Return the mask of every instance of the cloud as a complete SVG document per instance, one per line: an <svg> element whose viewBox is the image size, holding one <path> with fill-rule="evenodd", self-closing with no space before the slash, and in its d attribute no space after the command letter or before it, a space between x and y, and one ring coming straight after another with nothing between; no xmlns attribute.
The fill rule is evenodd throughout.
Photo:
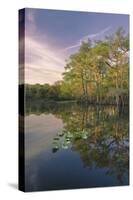
<svg viewBox="0 0 133 200"><path fill-rule="evenodd" d="M63 49L60 47L52 45L52 39L44 33L40 33L37 27L36 20L36 15L33 9L27 9L26 12L26 21L25 42L25 79L26 83L33 83L31 84L38 83L47 83L52 84L56 81L62 79L62 74L64 71L65 61L67 57L68 55L69 57L69 52L66 52L70 49L73 49L78 47L81 45L82 41L86 41L89 38L93 39L102 35L110 29L112 27L108 27L95 34L90 34L86 35L81 38L74 44ZM21 38L20 41L20 49L22 53L23 43L23 39L25 38ZM23 67L23 59L21 60L20 58L20 63ZM23 76L23 68L21 72Z"/></svg>
<svg viewBox="0 0 133 200"><path fill-rule="evenodd" d="M26 83L32 83L30 84L40 83L42 84L47 83L52 84L56 81L62 79L62 74L64 70L65 60L65 58L61 53L59 48L52 45L51 42L50 38L44 34L42 35L37 28L36 21L36 16L33 9L26 9L26 22L25 41L25 79ZM22 53L23 39L21 37L20 42L20 49ZM23 66L22 60L20 64ZM21 73L23 73L23 69L21 69Z"/></svg>
<svg viewBox="0 0 133 200"><path fill-rule="evenodd" d="M57 47L56 49L53 47L49 46L48 41L43 41L41 42L30 36L26 36L25 41L25 76L26 82L31 83L38 83L36 82L43 83L47 83L51 84L58 80L62 79L62 74L64 70L65 60L60 54L60 53Z"/></svg>
<svg viewBox="0 0 133 200"><path fill-rule="evenodd" d="M78 42L71 46L66 47L63 51L64 51L78 47L81 45L81 41L78 41Z"/></svg>
<svg viewBox="0 0 133 200"><path fill-rule="evenodd" d="M93 39L100 36L104 35L104 33L108 32L111 28L111 26L109 26L104 29L94 34L89 34L85 36L80 40L84 40L89 38L92 39Z"/></svg>
<svg viewBox="0 0 133 200"><path fill-rule="evenodd" d="M100 36L104 35L104 33L108 32L111 28L111 26L109 26L104 29L96 33L92 34L88 34L79 39L76 43L71 46L66 47L63 51L67 51L67 50L75 48L80 46L82 42L88 40L88 38L91 39L93 39Z"/></svg>

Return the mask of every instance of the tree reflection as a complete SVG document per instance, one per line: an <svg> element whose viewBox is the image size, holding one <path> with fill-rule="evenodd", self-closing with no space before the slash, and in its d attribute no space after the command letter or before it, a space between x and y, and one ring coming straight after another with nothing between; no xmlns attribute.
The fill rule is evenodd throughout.
<svg viewBox="0 0 133 200"><path fill-rule="evenodd" d="M128 177L129 157L129 149L128 124L128 107L126 107L122 110L121 108L114 106L82 106L75 103L67 103L65 104L49 105L41 104L34 106L29 110L27 112L28 115L32 112L37 114L46 113L44 114L53 113L56 117L61 118L64 124L64 128L62 132L59 132L53 140L52 148L52 152L55 153L63 149L67 149L69 148L79 153L80 157L83 162L84 167L93 168L102 168L106 169L106 173L111 176L115 176L121 185L123 182L125 177Z"/></svg>

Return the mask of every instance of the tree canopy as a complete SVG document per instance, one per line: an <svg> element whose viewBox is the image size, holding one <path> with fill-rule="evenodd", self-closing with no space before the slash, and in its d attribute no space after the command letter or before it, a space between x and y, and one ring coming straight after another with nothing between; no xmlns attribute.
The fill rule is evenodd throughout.
<svg viewBox="0 0 133 200"><path fill-rule="evenodd" d="M89 38L87 42L82 42L78 52L70 56L66 63L65 70L63 74L63 80L57 82L51 86L49 84L39 85L41 84L32 85L26 84L27 98L38 98L58 100L73 99L78 99L79 101L83 101L101 103L105 103L112 102L118 104L124 104L128 103L129 89L129 36L125 34L124 30L120 27L115 33L110 36L105 37L105 40L91 41Z"/></svg>

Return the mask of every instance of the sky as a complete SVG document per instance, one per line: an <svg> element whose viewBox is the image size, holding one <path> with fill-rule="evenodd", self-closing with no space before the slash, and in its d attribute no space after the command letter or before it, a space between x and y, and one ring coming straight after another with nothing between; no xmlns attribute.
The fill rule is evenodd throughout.
<svg viewBox="0 0 133 200"><path fill-rule="evenodd" d="M62 79L62 74L64 70L65 65L70 55L77 52L81 43L89 38L93 40L97 39L98 41L99 39L103 40L105 36L110 35L116 31L118 27L122 26L127 33L129 33L129 16L124 14L113 14L85 12L69 11L50 10L40 9L36 9L26 8L25 11L25 82L27 83L34 84L38 83L42 84L46 83L53 84L57 81ZM20 63L20 68L23 69L23 62ZM20 37L20 52L21 50L21 43L22 37ZM20 20L20 27L21 25L21 18Z"/></svg>

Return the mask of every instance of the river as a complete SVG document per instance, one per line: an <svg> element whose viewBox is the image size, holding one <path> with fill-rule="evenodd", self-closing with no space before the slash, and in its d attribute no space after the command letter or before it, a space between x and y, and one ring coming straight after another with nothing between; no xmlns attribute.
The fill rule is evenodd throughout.
<svg viewBox="0 0 133 200"><path fill-rule="evenodd" d="M129 185L129 117L128 106L122 109L115 106L85 106L74 103L58 103L50 105L46 105L45 103L39 103L30 103L26 112L25 121L25 157L26 191L37 191L46 190L65 189L98 187L115 186Z"/></svg>

